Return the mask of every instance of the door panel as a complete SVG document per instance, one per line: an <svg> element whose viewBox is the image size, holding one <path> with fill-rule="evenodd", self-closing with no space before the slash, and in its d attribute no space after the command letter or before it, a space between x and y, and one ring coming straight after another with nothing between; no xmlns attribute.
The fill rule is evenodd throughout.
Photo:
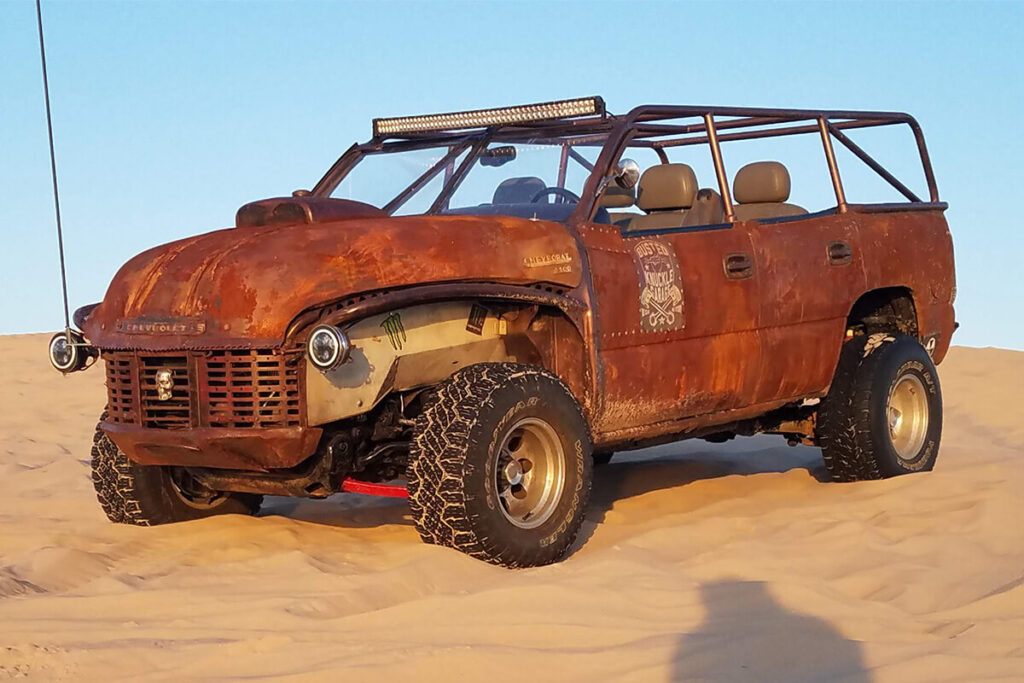
<svg viewBox="0 0 1024 683"><path fill-rule="evenodd" d="M822 391L830 384L845 330L846 318L853 300L863 291L864 281L863 255L859 247L857 223L855 217L836 214L781 222L749 223L757 266L762 276L761 338L765 361L756 388L756 400L760 402L797 397Z"/></svg>
<svg viewBox="0 0 1024 683"><path fill-rule="evenodd" d="M597 421L598 431L611 431L749 405L757 380L760 352L758 328L760 309L760 276L749 233L742 227L663 230L623 236L612 226L593 226L580 230L589 256L595 299L597 340L604 378L604 409ZM747 255L751 273L743 275L743 258L733 258L733 275L727 274L727 259Z"/></svg>

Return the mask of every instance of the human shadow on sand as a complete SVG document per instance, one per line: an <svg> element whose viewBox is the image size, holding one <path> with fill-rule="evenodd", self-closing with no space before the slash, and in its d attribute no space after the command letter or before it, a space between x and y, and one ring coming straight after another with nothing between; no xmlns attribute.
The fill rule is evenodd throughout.
<svg viewBox="0 0 1024 683"><path fill-rule="evenodd" d="M844 637L837 629L818 617L792 612L777 602L762 582L722 580L704 584L700 589L707 616L695 632L680 634L672 660L671 681L784 681L791 683L806 681L842 681L846 683L868 682L872 679L865 664L860 644Z"/></svg>

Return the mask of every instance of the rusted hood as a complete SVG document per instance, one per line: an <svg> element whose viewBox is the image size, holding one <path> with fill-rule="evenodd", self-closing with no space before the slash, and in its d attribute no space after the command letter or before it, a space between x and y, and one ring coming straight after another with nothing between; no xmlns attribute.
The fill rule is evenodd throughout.
<svg viewBox="0 0 1024 683"><path fill-rule="evenodd" d="M363 218L309 225L275 225L217 231L177 241L143 252L126 263L116 274L102 303L84 320L83 330L91 342L101 348L207 348L280 344L291 320L305 309L367 291L449 281L491 281L523 284L546 281L572 288L580 283L581 269L575 241L559 223L505 217L417 216L396 218Z"/></svg>

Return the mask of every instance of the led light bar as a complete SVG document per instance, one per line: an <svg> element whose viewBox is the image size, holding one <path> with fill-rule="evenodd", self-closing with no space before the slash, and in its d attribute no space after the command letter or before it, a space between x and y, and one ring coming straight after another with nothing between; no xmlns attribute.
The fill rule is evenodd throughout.
<svg viewBox="0 0 1024 683"><path fill-rule="evenodd" d="M420 132L468 129L527 122L564 119L592 115L605 115L605 105L603 99L599 97L583 98L509 107L417 116L373 119L373 132L375 137Z"/></svg>

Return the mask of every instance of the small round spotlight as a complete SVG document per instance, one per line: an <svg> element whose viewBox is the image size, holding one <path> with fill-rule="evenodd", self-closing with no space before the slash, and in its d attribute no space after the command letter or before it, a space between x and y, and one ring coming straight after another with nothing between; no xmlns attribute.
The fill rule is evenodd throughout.
<svg viewBox="0 0 1024 683"><path fill-rule="evenodd" d="M59 371L65 374L84 369L90 355L86 350L86 344L84 339L79 333L72 331L56 333L51 339L49 345L49 358L52 365Z"/></svg>
<svg viewBox="0 0 1024 683"><path fill-rule="evenodd" d="M350 341L343 331L334 326L326 325L319 325L313 329L308 338L307 345L307 352L312 363L322 371L327 371L335 369L348 360L351 349Z"/></svg>

